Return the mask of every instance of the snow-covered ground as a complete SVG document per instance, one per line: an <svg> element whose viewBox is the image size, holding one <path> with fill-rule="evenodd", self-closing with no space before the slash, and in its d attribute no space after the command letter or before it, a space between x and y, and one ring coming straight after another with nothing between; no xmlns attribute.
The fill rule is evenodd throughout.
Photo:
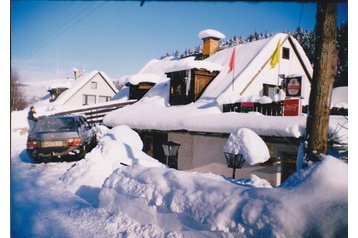
<svg viewBox="0 0 358 238"><path fill-rule="evenodd" d="M253 175L249 178L236 180L213 174L205 174L169 169L141 151L143 145L136 133L126 126L119 126L109 130L103 127L96 128L99 139L99 145L82 160L75 162L67 162L32 164L25 150L27 134L21 135L19 131L12 131L11 162L11 237L239 237L347 237L348 227L348 167L346 163L329 156L324 156L322 162L312 164L305 169L294 174L280 187L272 187L268 182ZM16 126L17 114L13 114L13 120Z"/></svg>

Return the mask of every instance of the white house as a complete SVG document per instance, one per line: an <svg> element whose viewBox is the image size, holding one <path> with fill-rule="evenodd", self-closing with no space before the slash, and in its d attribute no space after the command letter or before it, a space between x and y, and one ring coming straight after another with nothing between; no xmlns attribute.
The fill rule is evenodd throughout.
<svg viewBox="0 0 358 238"><path fill-rule="evenodd" d="M50 93L50 102L55 105L74 106L78 106L94 104L109 101L118 91L112 81L104 72L100 71L93 71L87 74L82 73L84 72L75 71L75 79L70 82L67 81L66 84L54 84L49 87L48 90Z"/></svg>
<svg viewBox="0 0 358 238"><path fill-rule="evenodd" d="M306 115L292 117L274 116L266 116L256 112L247 113L223 112L223 106L227 103L269 100L276 100L277 89L284 86L284 78L299 77L300 94L297 98L301 98L303 105L309 102L310 80L312 76L312 68L302 48L296 40L289 35L281 33L269 38L217 51L217 46L219 39L224 37L222 33L212 30L199 32L199 38L204 38L203 55L198 57L190 57L178 60L170 58L150 61L138 74L127 77L129 82L134 85L143 82L151 82L155 85L135 104L113 111L105 116L103 121L106 126L115 126L125 124L138 131L144 143L144 151L160 161L165 162L162 146L162 142L173 141L180 144L177 166L178 169L202 172L210 172L230 176L232 170L227 167L223 151L224 146L230 134L240 128L249 128L261 136L269 147L272 159L268 163L252 166L246 165L238 173L239 177L246 177L254 173L277 185L294 170L298 144L305 133ZM339 123L346 126L346 120L341 117L332 117L330 121L330 130L334 131ZM277 49L278 41L280 50L279 61L275 67L271 67L271 60ZM346 130L341 129L336 138L346 139ZM235 48L235 61L232 57Z"/></svg>

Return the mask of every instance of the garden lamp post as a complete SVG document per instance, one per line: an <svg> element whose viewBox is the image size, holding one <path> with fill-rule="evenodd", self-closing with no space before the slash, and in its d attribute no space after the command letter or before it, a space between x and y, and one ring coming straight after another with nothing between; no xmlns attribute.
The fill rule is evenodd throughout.
<svg viewBox="0 0 358 238"><path fill-rule="evenodd" d="M243 154L234 154L226 152L224 152L227 164L229 168L233 168L233 173L232 178L235 179L235 172L238 167L238 169L242 168L245 162L245 160L242 155Z"/></svg>
<svg viewBox="0 0 358 238"><path fill-rule="evenodd" d="M167 164L169 168L173 168L177 169L178 152L180 145L180 144L170 141L166 142L165 141L162 145L166 159L166 164Z"/></svg>

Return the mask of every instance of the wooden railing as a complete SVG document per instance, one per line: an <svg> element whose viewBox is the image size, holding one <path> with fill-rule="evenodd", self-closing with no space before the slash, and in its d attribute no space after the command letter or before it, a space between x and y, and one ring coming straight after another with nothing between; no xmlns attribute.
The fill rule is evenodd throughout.
<svg viewBox="0 0 358 238"><path fill-rule="evenodd" d="M253 111L262 113L263 115L276 116L281 116L283 115L284 105L283 101L279 101L281 102L274 102L265 104L257 103L252 103L254 104L252 112ZM243 106L242 108L242 103L238 102L239 103L225 104L223 106L223 112L247 112L245 108ZM335 115L348 116L348 109L342 108L337 108L335 107L330 109L330 115ZM308 109L307 105L303 106L302 107L302 113L307 113Z"/></svg>
<svg viewBox="0 0 358 238"><path fill-rule="evenodd" d="M282 116L283 114L283 101L279 102L274 102L265 104L257 103L253 103L253 106L252 111L262 113L263 115L278 116ZM239 103L228 104L224 104L223 107L223 112L248 112L242 107L242 103L238 102Z"/></svg>
<svg viewBox="0 0 358 238"><path fill-rule="evenodd" d="M82 114L85 116L89 123L94 124L101 124L103 120L103 118L107 113L125 106L130 105L136 102L135 100L131 101L130 101L118 103L112 103L112 102L105 105L95 106L97 105L89 106L84 106L83 108L65 111L63 111L56 113L51 114L51 115L55 115L60 116L58 115L78 114Z"/></svg>

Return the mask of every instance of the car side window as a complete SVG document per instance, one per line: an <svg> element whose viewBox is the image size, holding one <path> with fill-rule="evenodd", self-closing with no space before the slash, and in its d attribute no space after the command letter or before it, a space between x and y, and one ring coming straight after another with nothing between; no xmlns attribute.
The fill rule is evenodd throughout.
<svg viewBox="0 0 358 238"><path fill-rule="evenodd" d="M78 118L76 121L77 126L80 127L81 127L82 124L80 120Z"/></svg>
<svg viewBox="0 0 358 238"><path fill-rule="evenodd" d="M81 119L85 128L88 129L92 128L91 127L87 120L83 117L81 117Z"/></svg>

